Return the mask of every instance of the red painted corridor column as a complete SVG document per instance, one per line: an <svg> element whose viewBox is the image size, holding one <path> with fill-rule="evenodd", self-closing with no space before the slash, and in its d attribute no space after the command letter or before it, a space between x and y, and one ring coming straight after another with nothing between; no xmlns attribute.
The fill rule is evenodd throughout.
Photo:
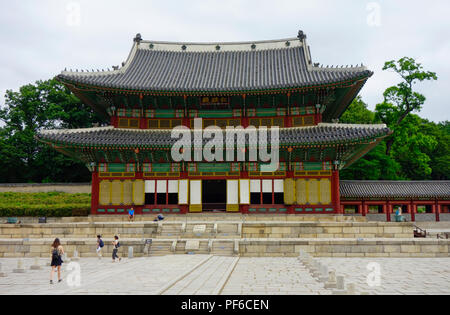
<svg viewBox="0 0 450 315"><path fill-rule="evenodd" d="M92 173L91 193L91 214L96 214L97 212L99 200L99 183L98 174L97 170L94 170Z"/></svg>
<svg viewBox="0 0 450 315"><path fill-rule="evenodd" d="M332 187L334 202L335 209L336 213L341 214L343 213L340 200L339 175L339 171L337 170L333 170L332 173Z"/></svg>
<svg viewBox="0 0 450 315"><path fill-rule="evenodd" d="M437 201L436 199L435 206L436 222L439 222L440 220L441 205L438 203L438 199Z"/></svg>

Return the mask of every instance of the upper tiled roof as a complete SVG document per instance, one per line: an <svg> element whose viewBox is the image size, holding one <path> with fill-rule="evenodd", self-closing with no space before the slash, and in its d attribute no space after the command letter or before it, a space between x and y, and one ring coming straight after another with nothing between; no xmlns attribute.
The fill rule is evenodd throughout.
<svg viewBox="0 0 450 315"><path fill-rule="evenodd" d="M370 199L389 198L403 198L407 199L416 198L420 199L429 198L443 198L450 199L450 181L343 181L340 182L340 187L341 197L349 199L352 198L366 198Z"/></svg>
<svg viewBox="0 0 450 315"><path fill-rule="evenodd" d="M144 41L137 37L127 61L123 64L122 68L111 71L85 72L64 71L57 77L64 81L102 87L146 91L192 92L203 91L227 92L271 90L285 88L293 88L334 83L368 77L373 74L363 66L359 67L325 68L312 63L309 48L306 43L306 35L295 38L271 41L236 43L211 43L207 44L189 43L173 43Z"/></svg>
<svg viewBox="0 0 450 315"><path fill-rule="evenodd" d="M171 130L120 129L111 127L64 130L57 130L43 131L37 136L42 140L67 144L88 145L99 145L122 146L140 147L153 146L169 146L174 144L178 139L171 139ZM328 124L322 123L316 126L280 129L280 143L288 145L313 145L330 144L361 141L371 141L375 138L383 137L389 133L389 129L384 125L362 125ZM205 138L202 143L204 144L210 140Z"/></svg>

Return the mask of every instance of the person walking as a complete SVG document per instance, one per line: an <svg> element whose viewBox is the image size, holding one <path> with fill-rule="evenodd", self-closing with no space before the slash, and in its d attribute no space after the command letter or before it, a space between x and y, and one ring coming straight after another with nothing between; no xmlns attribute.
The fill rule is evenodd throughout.
<svg viewBox="0 0 450 315"><path fill-rule="evenodd" d="M62 257L63 254L64 256L64 250L58 238L56 238L53 243L52 245L51 252L51 269L50 280L50 284L53 284L53 274L56 270L57 271L58 279L58 283L62 281L61 274L61 266L63 262Z"/></svg>
<svg viewBox="0 0 450 315"><path fill-rule="evenodd" d="M96 251L99 259L103 258L102 257L102 248L104 247L104 243L101 237L101 235L97 235L97 246Z"/></svg>
<svg viewBox="0 0 450 315"><path fill-rule="evenodd" d="M114 247L113 250L112 256L113 264L116 260L118 258L120 263L121 259L118 255L118 250L120 246L120 244L118 236L114 236L114 241L112 243Z"/></svg>

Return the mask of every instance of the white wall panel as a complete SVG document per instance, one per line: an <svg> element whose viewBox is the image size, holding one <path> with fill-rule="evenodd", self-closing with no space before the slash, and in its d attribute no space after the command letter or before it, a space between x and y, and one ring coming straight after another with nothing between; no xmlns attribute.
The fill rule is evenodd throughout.
<svg viewBox="0 0 450 315"><path fill-rule="evenodd" d="M261 191L261 184L260 180L251 180L250 183L250 189L251 193L260 193Z"/></svg>
<svg viewBox="0 0 450 315"><path fill-rule="evenodd" d="M169 180L169 191L167 192L172 193L178 193L178 181L176 180Z"/></svg>
<svg viewBox="0 0 450 315"><path fill-rule="evenodd" d="M165 180L158 180L157 183L157 193L166 193L167 191L167 181Z"/></svg>
<svg viewBox="0 0 450 315"><path fill-rule="evenodd" d="M201 180L191 180L190 183L190 204L193 205L201 205L202 203L202 184Z"/></svg>
<svg viewBox="0 0 450 315"><path fill-rule="evenodd" d="M189 187L189 181L187 180L180 180L179 183L179 204L183 205L187 205L189 202L189 193L188 195Z"/></svg>
<svg viewBox="0 0 450 315"><path fill-rule="evenodd" d="M155 180L146 180L145 183L145 193L155 193Z"/></svg>
<svg viewBox="0 0 450 315"><path fill-rule="evenodd" d="M282 180L274 180L274 192L277 193L283 193L284 191L284 181Z"/></svg>
<svg viewBox="0 0 450 315"><path fill-rule="evenodd" d="M227 204L232 205L238 205L239 203L239 199L238 201L239 195L239 181L237 180L227 180Z"/></svg>
<svg viewBox="0 0 450 315"><path fill-rule="evenodd" d="M250 180L246 179L242 180L240 180L239 185L240 195L239 193L240 199L240 204L250 204Z"/></svg>
<svg viewBox="0 0 450 315"><path fill-rule="evenodd" d="M272 193L272 180L263 180L263 193Z"/></svg>

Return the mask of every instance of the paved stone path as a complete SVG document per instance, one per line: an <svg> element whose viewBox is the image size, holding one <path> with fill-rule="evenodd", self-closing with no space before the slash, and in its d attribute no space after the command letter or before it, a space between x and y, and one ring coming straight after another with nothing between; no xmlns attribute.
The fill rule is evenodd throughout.
<svg viewBox="0 0 450 315"><path fill-rule="evenodd" d="M180 294L184 295L211 294L260 295L292 294L327 295L333 292L323 289L323 285L315 280L297 258L270 258L222 257L206 255L174 255L146 258L124 259L119 263L113 263L108 259L84 258L79 261L81 272L81 287L68 287L70 273L67 269L68 264L63 265L63 283L49 285L50 267L46 266L48 259L41 259L40 264L43 268L37 271L30 270L30 266L34 264L34 259L24 259L25 274L11 273L17 267L17 259L0 259L2 270L8 276L0 279L0 294L166 294ZM357 293L366 292L370 294L443 294L450 295L450 258L405 258L401 259L383 258L317 258L323 263L336 271L338 275L344 275L347 283L355 283ZM365 269L370 262L378 263L381 269L381 282L379 287L368 287L366 279L371 271Z"/></svg>
<svg viewBox="0 0 450 315"><path fill-rule="evenodd" d="M407 295L411 295L415 294L450 295L450 258L320 258L319 260L325 264L331 269L336 270L336 274L344 275L347 283L351 282L355 284L357 292L366 292L370 294ZM372 287L368 285L367 278L372 271L367 269L368 263L378 263L380 268L380 286Z"/></svg>
<svg viewBox="0 0 450 315"><path fill-rule="evenodd" d="M239 263L230 277L222 293L228 295L287 295L292 294L299 295L306 294L311 295L324 294L331 294L331 292L323 289L323 284L319 283L312 277L307 269L301 264L297 258L240 258Z"/></svg>

